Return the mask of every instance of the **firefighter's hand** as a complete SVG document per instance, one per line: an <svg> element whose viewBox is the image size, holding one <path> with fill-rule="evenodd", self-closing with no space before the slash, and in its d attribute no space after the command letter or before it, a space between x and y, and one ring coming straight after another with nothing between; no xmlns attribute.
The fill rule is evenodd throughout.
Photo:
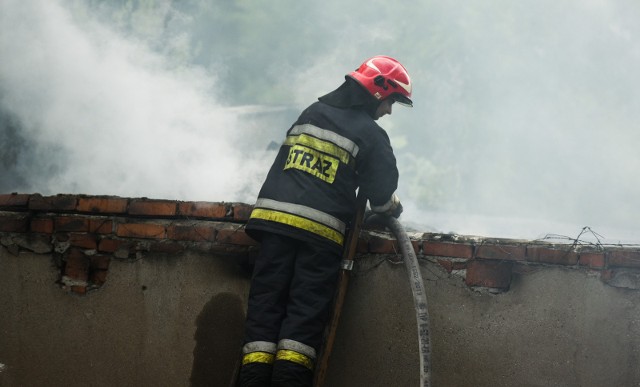
<svg viewBox="0 0 640 387"><path fill-rule="evenodd" d="M388 216L393 216L394 218L398 218L403 211L403 208L399 198L396 194L393 194L393 195L390 200L390 204L389 208L379 214L383 215Z"/></svg>
<svg viewBox="0 0 640 387"><path fill-rule="evenodd" d="M402 204L398 201L398 202L394 209L392 210L391 211L390 216L392 216L397 219L401 214L403 212L403 208Z"/></svg>

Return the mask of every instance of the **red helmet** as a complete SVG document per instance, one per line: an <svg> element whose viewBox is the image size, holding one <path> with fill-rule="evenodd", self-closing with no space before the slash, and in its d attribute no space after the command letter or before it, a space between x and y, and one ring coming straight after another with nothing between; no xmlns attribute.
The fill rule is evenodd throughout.
<svg viewBox="0 0 640 387"><path fill-rule="evenodd" d="M366 60L358 69L348 74L351 77L357 81L372 95L378 100L383 100L389 97L404 105L413 106L410 98L412 90L411 80L405 68L398 61L391 57L379 55Z"/></svg>

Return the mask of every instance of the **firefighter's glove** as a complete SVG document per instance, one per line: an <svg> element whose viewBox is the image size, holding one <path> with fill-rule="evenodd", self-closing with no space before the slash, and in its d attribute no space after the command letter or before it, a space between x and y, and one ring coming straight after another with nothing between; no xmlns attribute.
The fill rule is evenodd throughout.
<svg viewBox="0 0 640 387"><path fill-rule="evenodd" d="M392 211L390 215L397 219L398 218L399 218L403 211L403 207L401 203L399 201L397 205Z"/></svg>
<svg viewBox="0 0 640 387"><path fill-rule="evenodd" d="M382 211L376 213L387 216L392 216L397 219L401 214L403 212L403 208L399 198L396 194L393 194L388 205L384 206L387 207Z"/></svg>

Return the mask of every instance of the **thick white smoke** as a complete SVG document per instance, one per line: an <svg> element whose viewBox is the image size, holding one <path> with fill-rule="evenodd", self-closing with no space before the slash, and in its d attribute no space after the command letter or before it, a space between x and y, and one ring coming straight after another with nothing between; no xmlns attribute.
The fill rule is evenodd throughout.
<svg viewBox="0 0 640 387"><path fill-rule="evenodd" d="M33 156L46 159L46 169L32 172L42 174L32 189L44 194L77 193L197 200L253 201L265 170L260 155L246 155L239 151L244 134L239 131L238 111L222 107L211 93L217 79L198 67L175 69L168 68L166 59L150 50L143 42L125 38L104 25L89 20L80 27L56 1L9 1L3 3L2 31L0 35L2 107L18 119L24 137L33 139L27 152Z"/></svg>
<svg viewBox="0 0 640 387"><path fill-rule="evenodd" d="M300 109L340 84L344 75L374 53L396 56L408 69L414 81L414 109L394 108L394 114L379 121L389 132L401 172L399 193L407 209L401 219L417 230L534 239L550 233L576 237L586 225L605 237L604 243L640 241L640 228L634 218L640 211L640 183L634 176L640 165L636 150L640 135L640 5L636 1L550 0L443 2L420 1L400 6L391 2L360 3L331 0L316 3L282 0L255 3L157 0L145 2L3 0L0 4L0 139L1 191L103 194L193 200L253 201L273 156L265 150L271 141L278 142ZM275 113L272 105L289 105ZM269 104L252 110L244 105Z"/></svg>

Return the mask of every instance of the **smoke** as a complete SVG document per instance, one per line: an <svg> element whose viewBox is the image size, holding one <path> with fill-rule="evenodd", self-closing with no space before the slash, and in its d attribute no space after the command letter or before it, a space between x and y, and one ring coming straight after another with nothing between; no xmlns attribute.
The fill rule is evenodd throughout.
<svg viewBox="0 0 640 387"><path fill-rule="evenodd" d="M11 172L3 175L3 189L14 188L51 194L68 192L199 200L253 200L259 183L250 180L264 168L259 151L246 155L239 151L244 134L239 131L239 111L223 107L211 92L217 81L212 74L197 67L176 69L168 67L168 61L139 40L124 37L103 24L89 20L80 27L68 12L55 2L17 1L3 4L1 94L1 109L5 118L3 162Z"/></svg>
<svg viewBox="0 0 640 387"><path fill-rule="evenodd" d="M640 229L633 216L640 212L640 182L633 177L640 165L636 150L640 140L640 24L640 3L625 0L448 2L420 1L398 7L395 3L327 1L315 4L285 0L251 4L201 1L28 1L6 0L0 6L0 139L2 147L0 191L106 194L192 200L253 201L273 155L266 149L272 141L278 142L300 109L337 86L346 74L374 53L396 56L408 69L414 81L414 109L395 107L393 116L379 120L392 139L401 172L399 193L406 209L402 219L417 229L505 237L538 238L550 233L576 236L585 225L607 237L607 242L640 241Z"/></svg>
<svg viewBox="0 0 640 387"><path fill-rule="evenodd" d="M439 44L428 44L438 49L426 57L416 81L417 114L422 125L405 122L405 116L392 118L395 124L401 123L414 129L406 133L394 124L392 134L408 138L407 144L400 152L404 193L414 201L406 219L422 223L431 218L438 229L473 234L531 238L553 233L576 236L583 226L589 226L613 240L640 240L638 227L633 218L640 208L636 198L640 193L640 184L632 177L640 165L635 149L640 140L640 77L634 69L640 65L639 29L636 23L640 8L636 3L620 1L604 2L498 2L473 3L443 12L445 16L428 28L435 32L429 39L443 39ZM438 33L438 28L447 30L447 34Z"/></svg>

